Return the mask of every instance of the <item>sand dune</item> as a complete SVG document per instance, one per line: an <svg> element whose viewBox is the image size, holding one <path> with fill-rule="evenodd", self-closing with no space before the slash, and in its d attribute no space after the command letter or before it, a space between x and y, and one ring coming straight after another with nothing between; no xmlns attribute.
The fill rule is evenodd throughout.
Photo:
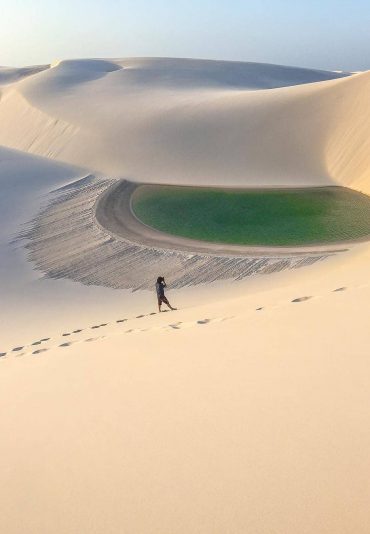
<svg viewBox="0 0 370 534"><path fill-rule="evenodd" d="M0 86L10 84L18 81L29 76L31 76L49 68L49 65L39 65L35 66L25 67L20 68L6 67L0 66Z"/></svg>
<svg viewBox="0 0 370 534"><path fill-rule="evenodd" d="M5 145L81 166L113 176L120 176L143 182L195 184L264 185L317 185L342 184L368 192L369 138L368 100L370 73L352 75L252 64L157 59L159 60L85 61L61 62L54 67L6 88L0 108L0 143ZM285 75L285 84L294 86L281 87Z"/></svg>
<svg viewBox="0 0 370 534"><path fill-rule="evenodd" d="M95 208L100 194L123 178L132 182L252 186L344 185L370 194L370 72L351 74L261 64L161 58L56 61L50 65L15 69L0 68L0 365L1 445L0 531L10 534L139 533L328 534L367 534L369 521L369 349L369 243L356 244L340 254L257 258L202 255L129 243L97 223ZM179 311L157 314L152 279L170 266L168 296Z"/></svg>
<svg viewBox="0 0 370 534"><path fill-rule="evenodd" d="M51 337L47 327L40 338L32 338L26 347L21 336L0 361L2 401L6 407L2 416L3 435L0 459L3 476L1 505L3 529L10 533L35 532L77 533L85 530L119 532L245 532L246 528L260 534L271 532L348 532L347 526L365 534L368 522L368 410L368 338L367 317L358 311L368 305L369 287L360 287L365 272L352 264L351 269L321 270L321 278L306 276L293 286L223 302L152 316L147 308L142 317L118 314L113 322L92 322L85 327L77 320L69 331L61 329L59 336Z"/></svg>

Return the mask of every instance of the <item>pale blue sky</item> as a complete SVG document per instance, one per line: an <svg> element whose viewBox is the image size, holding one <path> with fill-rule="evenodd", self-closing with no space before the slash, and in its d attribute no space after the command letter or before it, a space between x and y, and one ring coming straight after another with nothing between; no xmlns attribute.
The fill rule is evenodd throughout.
<svg viewBox="0 0 370 534"><path fill-rule="evenodd" d="M255 0L71 0L0 0L0 65L18 66L45 63L58 59L86 57L165 56L255 61L331 69L356 70L370 69L370 0Z"/></svg>

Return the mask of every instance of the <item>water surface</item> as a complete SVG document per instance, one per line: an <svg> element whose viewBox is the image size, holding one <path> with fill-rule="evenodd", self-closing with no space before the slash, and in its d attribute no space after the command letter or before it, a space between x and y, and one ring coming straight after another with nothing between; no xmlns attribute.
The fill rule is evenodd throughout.
<svg viewBox="0 0 370 534"><path fill-rule="evenodd" d="M229 189L144 185L136 190L132 199L132 209L137 218L147 225L167 233L198 240L211 242L257 246L294 246L352 241L370 238L370 197L346 188L338 187L330 187L291 189Z"/></svg>

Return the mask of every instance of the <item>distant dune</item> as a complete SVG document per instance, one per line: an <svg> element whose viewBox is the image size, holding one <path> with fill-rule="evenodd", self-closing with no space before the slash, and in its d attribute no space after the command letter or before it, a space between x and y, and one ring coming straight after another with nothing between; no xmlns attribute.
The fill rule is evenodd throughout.
<svg viewBox="0 0 370 534"><path fill-rule="evenodd" d="M266 185L347 185L365 192L370 190L368 169L370 165L369 128L369 94L370 74L366 72L350 76L346 73L329 72L261 64L194 60L154 59L129 59L120 61L92 60L62 61L47 69L5 87L0 109L0 144L81 166L113 176L128 177L134 181L189 184Z"/></svg>
<svg viewBox="0 0 370 534"><path fill-rule="evenodd" d="M39 66L34 66L18 68L6 67L0 66L0 85L10 84L18 81L29 76L36 74L44 70L48 69L51 65L37 65Z"/></svg>

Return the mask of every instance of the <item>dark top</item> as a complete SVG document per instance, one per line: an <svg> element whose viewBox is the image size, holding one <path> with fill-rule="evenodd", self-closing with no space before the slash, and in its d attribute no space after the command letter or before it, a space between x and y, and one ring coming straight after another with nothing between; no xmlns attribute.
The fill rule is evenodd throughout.
<svg viewBox="0 0 370 534"><path fill-rule="evenodd" d="M160 297L164 297L164 287L166 287L165 283L162 282L162 283L157 282L156 285L156 290L158 299Z"/></svg>

